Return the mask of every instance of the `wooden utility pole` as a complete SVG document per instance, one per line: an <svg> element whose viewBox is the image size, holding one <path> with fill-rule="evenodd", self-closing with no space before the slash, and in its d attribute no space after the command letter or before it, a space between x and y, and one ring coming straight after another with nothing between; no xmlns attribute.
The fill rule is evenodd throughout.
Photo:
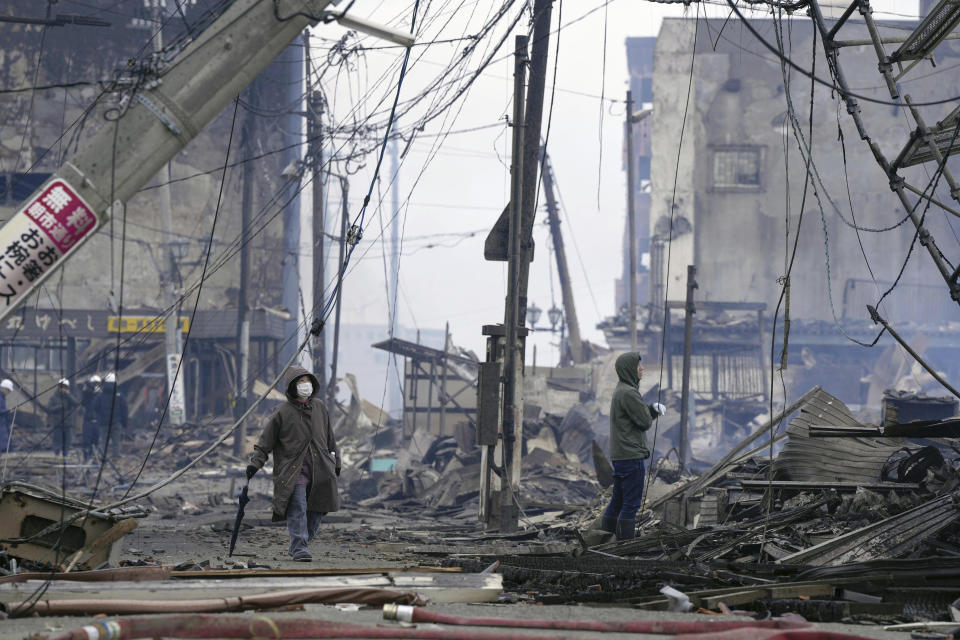
<svg viewBox="0 0 960 640"><path fill-rule="evenodd" d="M520 308L520 325L524 327L529 277L529 266L534 256L534 247L532 235L536 212L539 160L541 153L541 132L547 65L549 54L550 30L553 0L535 0L533 12L534 30L529 64L530 70L529 81L525 100L522 181L521 201L522 231L520 248L523 253L520 263L518 283Z"/></svg>
<svg viewBox="0 0 960 640"><path fill-rule="evenodd" d="M684 340L682 378L681 412L680 423L679 462L681 471L685 469L687 460L687 454L689 446L689 426L691 397L690 383L693 317L695 313L694 298L694 290L698 288L696 280L696 265L688 265L685 313ZM665 309L665 313L670 313L669 309ZM667 357L671 357L668 350ZM666 343L669 344L669 336Z"/></svg>
<svg viewBox="0 0 960 640"><path fill-rule="evenodd" d="M246 161L243 167L241 199L241 225L240 278L238 298L238 316L237 333L238 369L235 396L236 400L235 415L240 416L246 411L248 405L249 387L249 346L250 332L249 309L250 245L247 237L250 232L253 202L253 187L255 180L254 163L249 160L254 154L254 136L255 114L251 111L245 115L241 132L242 140L241 147ZM233 454L241 458L245 453L246 425L245 421L241 421L234 435ZM260 102L256 83L252 83L248 93L248 100L252 109L256 109Z"/></svg>
<svg viewBox="0 0 960 640"><path fill-rule="evenodd" d="M577 314L570 281L569 269L565 253L565 249L561 233L558 206L554 188L554 178L548 154L544 148L542 156L542 170L541 174L547 207L548 218L557 266L558 277L560 281L564 312L569 335L568 340L570 355L574 364L585 362L584 352L579 330ZM563 324L561 324L561 346L563 343Z"/></svg>
<svg viewBox="0 0 960 640"><path fill-rule="evenodd" d="M637 253L636 240L635 187L635 176L633 138L633 107L632 92L628 90L626 96L626 108L625 131L627 150L627 200L628 220L629 274L628 272L630 351L637 351L637 310L636 291L637 287L636 276L637 269L636 260Z"/></svg>
<svg viewBox="0 0 960 640"><path fill-rule="evenodd" d="M505 331L502 430L503 459L500 500L500 529L504 532L514 532L518 529L519 511L516 501L515 491L518 485L518 479L514 464L517 457L518 431L522 429L522 402L517 402L517 394L523 361L519 346L518 331L524 313L520 303L520 266L523 253L521 246L522 208L522 192L524 125L524 104L528 38L519 34L515 39L515 50L513 128L511 163L511 193L508 244L508 287L504 323Z"/></svg>

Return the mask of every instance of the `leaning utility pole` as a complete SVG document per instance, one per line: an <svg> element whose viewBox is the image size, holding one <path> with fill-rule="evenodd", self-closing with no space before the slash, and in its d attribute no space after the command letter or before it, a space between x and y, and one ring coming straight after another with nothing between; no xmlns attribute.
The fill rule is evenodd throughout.
<svg viewBox="0 0 960 640"><path fill-rule="evenodd" d="M502 443L503 457L500 500L500 531L513 532L518 529L519 512L515 493L519 483L518 472L513 466L518 459L522 437L518 438L518 431L522 429L522 402L517 402L517 392L522 374L523 361L518 338L518 330L524 312L520 302L520 290L519 283L521 258L525 256L520 245L522 220L522 191L524 127L524 100L528 37L520 35L515 37L515 48L513 128L511 163L511 191L508 246L508 287L504 323L505 332L502 428Z"/></svg>
<svg viewBox="0 0 960 640"><path fill-rule="evenodd" d="M694 296L694 290L698 288L696 280L696 265L688 265L687 274L683 358L680 429L679 446L679 463L681 472L686 468L687 455L689 447L689 431L690 407L692 402L690 385L693 317L695 313ZM665 309L665 313L669 313L669 309ZM667 358L671 357L668 352Z"/></svg>
<svg viewBox="0 0 960 640"><path fill-rule="evenodd" d="M182 149L308 25L317 23L330 0L277 0L269 3L258 0L236 0L168 65L162 68L157 82L138 83L136 93L129 92L117 118L110 121L21 206L0 230L0 244L28 235L31 254L21 264L0 274L0 320L11 312L73 253L107 223L112 215Z"/></svg>
<svg viewBox="0 0 960 640"><path fill-rule="evenodd" d="M626 97L626 109L625 132L627 148L627 192L629 271L628 276L629 298L629 316L630 350L635 352L637 348L636 261L637 248L636 243L636 225L634 183L635 175L633 141L633 106L632 93L628 89Z"/></svg>
<svg viewBox="0 0 960 640"><path fill-rule="evenodd" d="M560 282L566 325L569 332L568 341L571 358L574 364L585 362L577 315L563 240L560 228L559 209L555 195L554 178L548 154L544 148L542 156L542 170L541 174L548 213L548 218L557 266L557 271Z"/></svg>
<svg viewBox="0 0 960 640"><path fill-rule="evenodd" d="M185 420L185 398L181 374L182 348L182 336L179 318L181 303L177 260L173 235L172 205L170 191L171 172L169 162L161 166L157 197L160 214L163 240L164 268L161 279L163 305L168 314L164 327L168 400L167 414L169 423L173 425L182 425ZM154 22L158 27L152 41L154 55L159 59L163 52L163 33L164 15L160 3L156 2L152 10Z"/></svg>
<svg viewBox="0 0 960 640"><path fill-rule="evenodd" d="M236 399L235 416L242 416L247 408L250 389L249 378L249 358L250 326L249 311L250 245L248 235L251 231L253 200L253 187L256 179L254 165L249 159L254 155L254 138L255 116L253 112L259 105L259 96L256 83L252 83L248 92L248 100L252 110L245 114L241 132L241 148L246 161L243 168L241 199L241 225L240 278L238 298L238 373L236 383ZM238 457L245 455L246 424L242 420L234 436L233 454Z"/></svg>

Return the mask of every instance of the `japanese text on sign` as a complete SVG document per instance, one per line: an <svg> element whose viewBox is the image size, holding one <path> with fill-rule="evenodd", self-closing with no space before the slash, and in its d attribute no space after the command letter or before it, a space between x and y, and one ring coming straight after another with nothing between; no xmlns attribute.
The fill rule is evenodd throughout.
<svg viewBox="0 0 960 640"><path fill-rule="evenodd" d="M107 330L112 333L120 332L125 333L129 332L152 333L163 333L166 329L166 319L162 317L150 316L126 316L122 317L114 316L109 316L107 323ZM189 331L189 318L182 316L179 320L179 325L180 331L185 333Z"/></svg>
<svg viewBox="0 0 960 640"><path fill-rule="evenodd" d="M56 263L75 248L79 242L97 228L98 219L92 210L64 180L57 178L48 183L37 196L25 204L0 230L0 312L15 305Z"/></svg>

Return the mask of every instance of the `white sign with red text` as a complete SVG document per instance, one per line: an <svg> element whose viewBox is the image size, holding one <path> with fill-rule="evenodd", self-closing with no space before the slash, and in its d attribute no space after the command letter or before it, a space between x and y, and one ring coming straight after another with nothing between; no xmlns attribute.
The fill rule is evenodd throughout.
<svg viewBox="0 0 960 640"><path fill-rule="evenodd" d="M55 178L44 187L40 193L25 204L0 230L0 318L13 307L40 282L45 273L51 270L87 236L95 231L98 225L98 217L63 178Z"/></svg>

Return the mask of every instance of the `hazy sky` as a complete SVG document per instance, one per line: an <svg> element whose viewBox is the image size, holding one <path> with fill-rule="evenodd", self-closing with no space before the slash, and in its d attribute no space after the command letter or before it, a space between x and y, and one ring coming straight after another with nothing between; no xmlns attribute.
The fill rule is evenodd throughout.
<svg viewBox="0 0 960 640"><path fill-rule="evenodd" d="M404 213L404 249L400 265L399 323L405 326L440 329L449 321L455 343L483 354L482 325L503 322L506 264L483 261L483 239L508 200L510 131L503 120L511 111L512 75L512 34L497 57L505 59L490 65L446 120L434 120L424 134L494 125L480 131L449 135L436 152L437 137L423 137L412 143L400 170L400 200L410 202ZM564 206L562 224L582 335L587 339L604 345L597 323L614 312L614 282L621 270L621 244L625 218L625 178L621 162L623 102L627 85L625 38L633 36L656 36L663 16L726 16L730 13L722 1L705 7L659 4L639 0L557 1L554 6L554 28L562 24L548 148ZM385 273L391 270L378 237L381 219L374 219L357 251L357 260L344 288L344 322L385 324L388 318ZM335 78L325 77L327 92L334 97L333 112L342 118L353 109L365 114L381 99L392 100L395 76L370 91L369 107L360 97L403 54L399 48L366 51L365 60ZM534 234L537 250L531 269L530 300L545 310L561 302L547 230L543 223L543 194ZM460 42L431 47L406 78L401 97L415 96L464 45ZM350 12L405 28L409 25L410 0L358 0ZM459 7L440 37L457 38L484 22L496 3L480 0L465 3L451 2L448 7ZM531 338L538 350L538 365L556 361L555 338L545 331ZM351 206L355 212L370 180L372 161L351 180ZM915 14L915 2L873 3L879 9ZM334 23L313 30L323 38L340 38L346 30ZM421 10L450 11L442 1L421 2ZM384 182L385 207L367 215L390 217L389 193ZM332 188L328 196L332 210L340 194ZM550 109L550 80L543 129ZM552 53L547 73L552 74L555 60ZM329 41L316 41L320 47L329 48ZM376 41L364 39L364 45L377 46ZM517 26L525 33L526 17ZM548 325L545 312L539 325ZM390 176L388 164L381 176Z"/></svg>

